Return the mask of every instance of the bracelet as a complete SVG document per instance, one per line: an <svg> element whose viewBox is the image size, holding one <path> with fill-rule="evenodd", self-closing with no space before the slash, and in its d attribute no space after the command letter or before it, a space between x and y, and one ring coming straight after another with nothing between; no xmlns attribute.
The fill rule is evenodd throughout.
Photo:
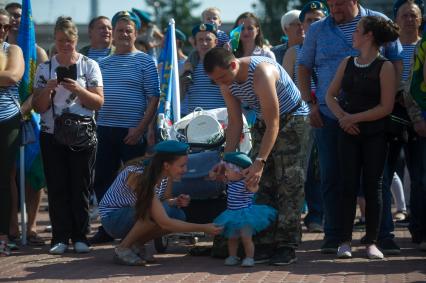
<svg viewBox="0 0 426 283"><path fill-rule="evenodd" d="M260 161L263 165L266 165L266 160L262 158L258 157L254 160Z"/></svg>

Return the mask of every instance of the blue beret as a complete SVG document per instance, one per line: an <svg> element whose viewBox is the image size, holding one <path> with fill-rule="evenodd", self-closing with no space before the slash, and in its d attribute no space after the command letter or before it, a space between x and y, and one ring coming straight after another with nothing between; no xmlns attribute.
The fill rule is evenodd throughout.
<svg viewBox="0 0 426 283"><path fill-rule="evenodd" d="M393 6L394 17L396 18L397 14L398 11L401 6L407 2L407 0L396 0ZM424 9L424 1L422 0L414 0L414 4L416 4L420 9L422 15L423 17Z"/></svg>
<svg viewBox="0 0 426 283"><path fill-rule="evenodd" d="M188 144L182 142L171 140L166 140L168 141L163 141L155 145L154 150L157 153L169 153L175 155L186 155L188 154L189 146Z"/></svg>
<svg viewBox="0 0 426 283"><path fill-rule="evenodd" d="M299 20L303 23L306 13L316 10L319 10L323 12L325 16L328 16L329 12L328 7L323 3L319 1L311 1L306 4L303 7L299 15Z"/></svg>
<svg viewBox="0 0 426 283"><path fill-rule="evenodd" d="M139 10L141 9L132 8L132 12L136 14L140 19L141 21L146 23L150 23L152 22L152 18L151 14L145 11Z"/></svg>
<svg viewBox="0 0 426 283"><path fill-rule="evenodd" d="M227 152L229 153L225 153L224 156L223 160L226 162L236 165L244 169L247 168L252 165L252 161L247 154L246 154L242 152Z"/></svg>
<svg viewBox="0 0 426 283"><path fill-rule="evenodd" d="M176 39L183 41L186 41L187 39L187 35L186 37L185 33L180 30L176 28L175 31Z"/></svg>
<svg viewBox="0 0 426 283"><path fill-rule="evenodd" d="M211 24L207 23L204 23L197 25L193 27L192 32L193 37L195 37L198 32L203 31L208 31L214 33L216 36L217 32L217 28L216 25Z"/></svg>
<svg viewBox="0 0 426 283"><path fill-rule="evenodd" d="M121 12L117 12L113 17L111 21L113 27L115 27L115 26L119 20L125 18L130 20L134 22L136 28L138 31L141 27L141 23L139 18L137 15L130 11L119 11Z"/></svg>

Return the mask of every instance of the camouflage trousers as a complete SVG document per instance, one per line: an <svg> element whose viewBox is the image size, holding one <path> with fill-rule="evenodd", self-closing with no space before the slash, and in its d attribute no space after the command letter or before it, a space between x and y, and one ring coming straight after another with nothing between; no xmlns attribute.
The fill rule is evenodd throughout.
<svg viewBox="0 0 426 283"><path fill-rule="evenodd" d="M256 196L256 203L269 205L277 209L278 213L277 221L266 230L256 236L255 241L256 245L268 246L272 248L285 247L289 247L296 248L301 241L301 208L303 204L304 196L304 187L308 148L309 133L310 129L307 116L291 116L289 117L283 117L280 121L280 128L277 139L264 167L263 174L259 184L259 190ZM260 143L266 128L262 121L258 121L252 129L253 148L251 154L254 159L257 155L260 147Z"/></svg>

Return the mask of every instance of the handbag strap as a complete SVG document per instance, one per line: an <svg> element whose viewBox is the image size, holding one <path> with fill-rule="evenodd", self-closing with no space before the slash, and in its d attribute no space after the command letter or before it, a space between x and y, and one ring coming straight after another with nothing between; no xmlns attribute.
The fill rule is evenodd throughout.
<svg viewBox="0 0 426 283"><path fill-rule="evenodd" d="M53 119L55 119L55 114L54 99L53 101L55 94L56 96L56 92L54 89L51 94L51 99L52 115ZM51 60L49 60L49 81L51 78L51 72L52 64Z"/></svg>

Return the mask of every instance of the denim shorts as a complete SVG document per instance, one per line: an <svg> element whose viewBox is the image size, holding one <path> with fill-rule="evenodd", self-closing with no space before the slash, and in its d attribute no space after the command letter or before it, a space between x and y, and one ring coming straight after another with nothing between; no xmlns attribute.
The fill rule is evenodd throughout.
<svg viewBox="0 0 426 283"><path fill-rule="evenodd" d="M105 217L101 219L102 225L107 233L112 237L116 239L122 239L126 236L133 226L135 222L135 207L124 207L111 212ZM171 218L186 221L186 216L181 208L169 206L166 202L163 202L163 206L167 214Z"/></svg>

